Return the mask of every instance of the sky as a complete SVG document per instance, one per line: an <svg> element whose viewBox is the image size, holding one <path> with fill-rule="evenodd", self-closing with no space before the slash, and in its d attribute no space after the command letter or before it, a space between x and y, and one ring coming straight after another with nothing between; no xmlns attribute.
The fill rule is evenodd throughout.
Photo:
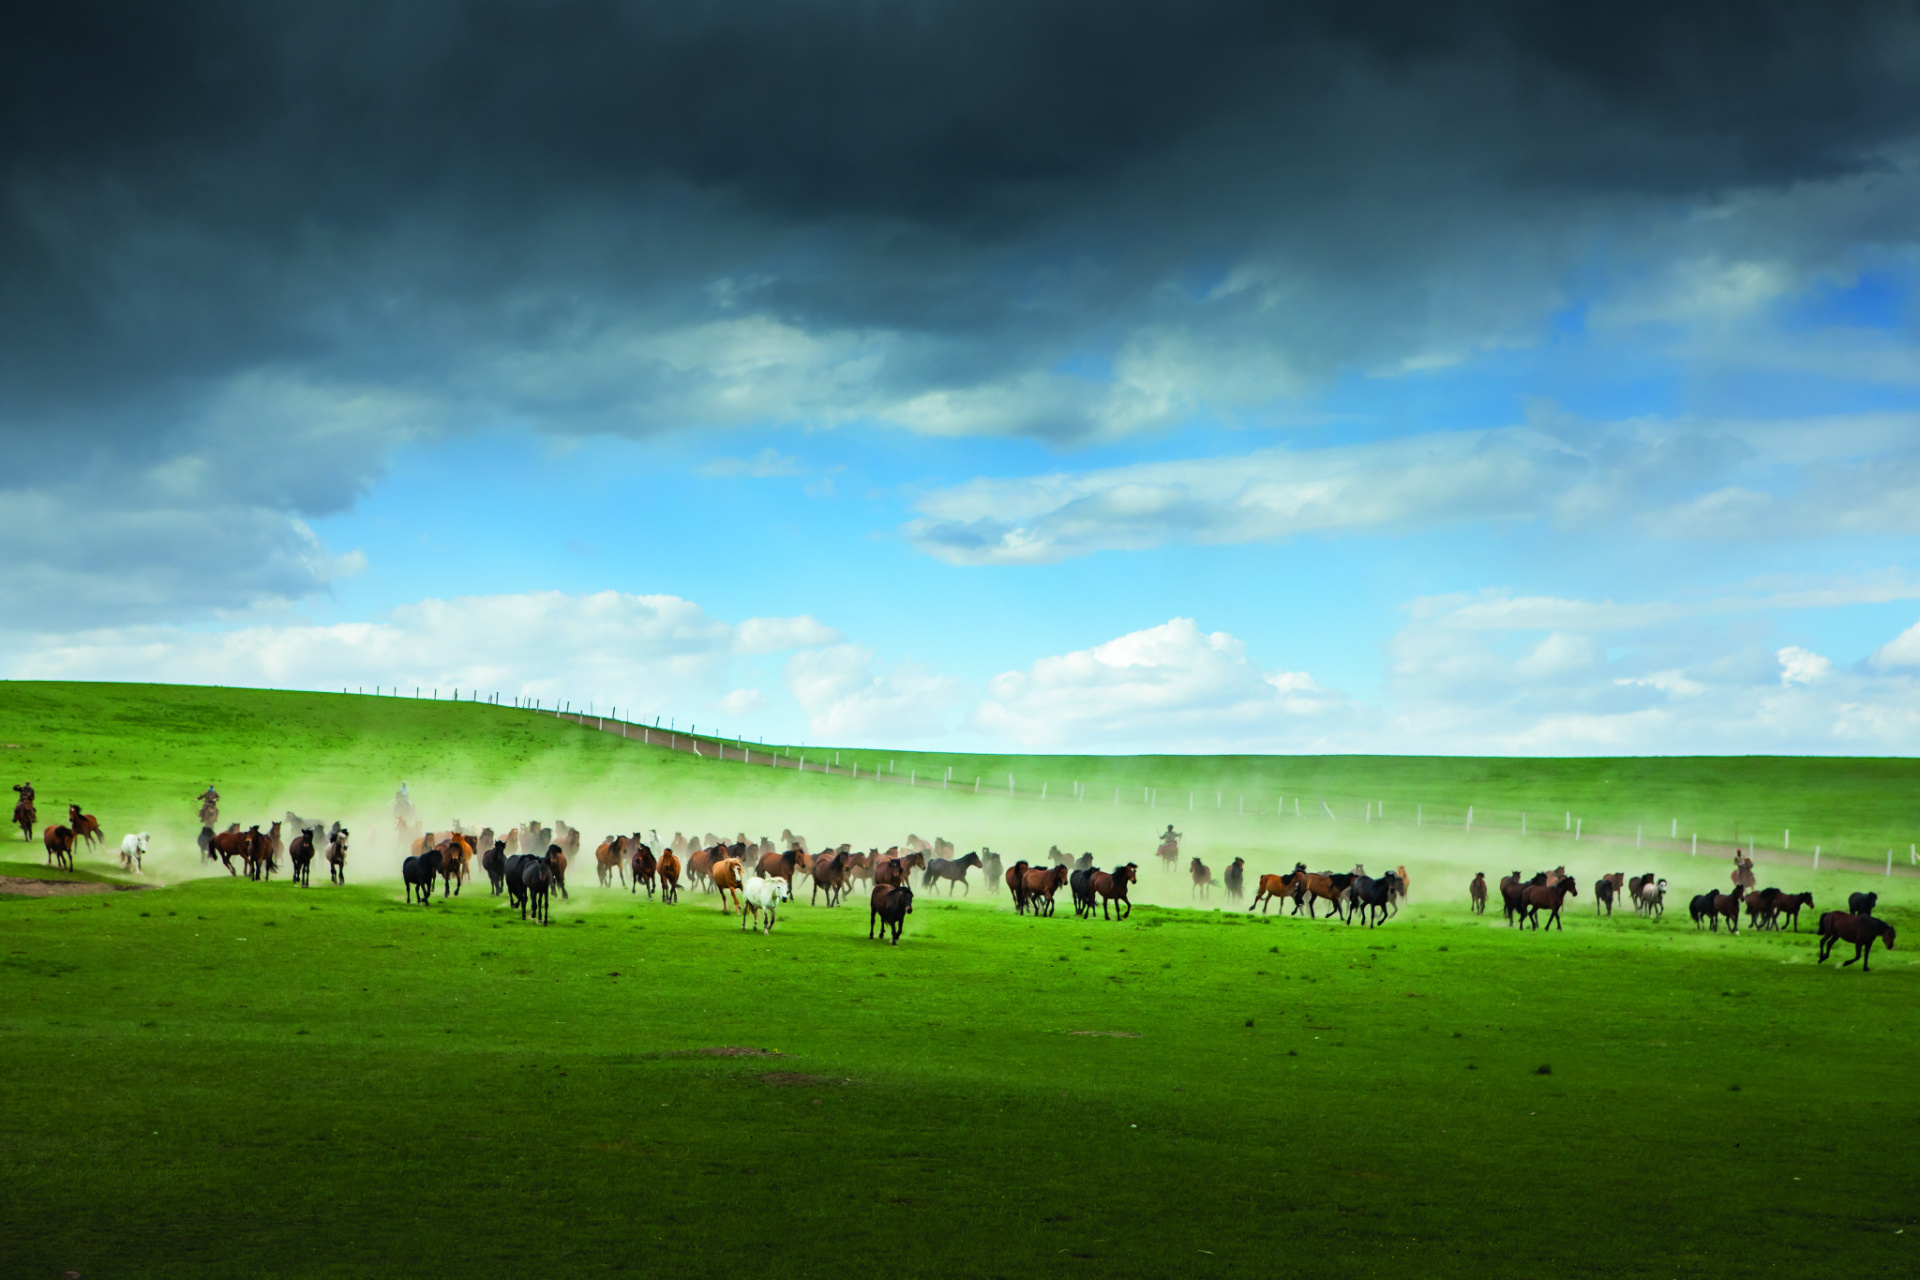
<svg viewBox="0 0 1920 1280"><path fill-rule="evenodd" d="M715 3L111 4L9 4L0 32L0 676L501 693L772 741L1023 751L1913 754L1920 738L1920 4L1307 2Z"/></svg>

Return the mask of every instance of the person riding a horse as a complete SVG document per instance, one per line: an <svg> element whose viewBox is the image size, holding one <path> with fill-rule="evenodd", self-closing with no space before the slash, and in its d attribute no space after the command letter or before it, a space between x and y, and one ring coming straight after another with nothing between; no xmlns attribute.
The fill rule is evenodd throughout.
<svg viewBox="0 0 1920 1280"><path fill-rule="evenodd" d="M415 819L415 811L411 801L409 785L403 780L393 802L393 813L397 820L404 824L411 825Z"/></svg>
<svg viewBox="0 0 1920 1280"><path fill-rule="evenodd" d="M1743 851L1737 849L1734 856L1735 870L1730 874L1733 885L1751 890L1756 884L1753 859L1744 856Z"/></svg>
<svg viewBox="0 0 1920 1280"><path fill-rule="evenodd" d="M200 805L200 818L203 826L210 826L217 823L219 794L211 783L208 788L196 798Z"/></svg>

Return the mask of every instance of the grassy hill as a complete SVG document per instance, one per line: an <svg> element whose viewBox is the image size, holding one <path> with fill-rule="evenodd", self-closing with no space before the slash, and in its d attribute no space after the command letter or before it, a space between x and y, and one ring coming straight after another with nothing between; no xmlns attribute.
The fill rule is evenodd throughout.
<svg viewBox="0 0 1920 1280"><path fill-rule="evenodd" d="M868 754L860 781L700 759L547 718L471 704L220 689L0 683L3 767L39 784L43 810L76 798L109 826L156 833L147 891L46 898L0 895L1 1251L9 1275L291 1276L584 1274L1106 1276L1344 1274L1658 1277L1914 1270L1920 1169L1900 1146L1920 1112L1905 1076L1920 1024L1910 940L1864 973L1815 965L1812 935L1696 933L1684 896L1725 879L1722 863L1673 850L1505 831L1482 814L1576 794L1604 835L1656 800L1694 796L1703 815L1772 804L1838 828L1851 810L1898 815L1907 762L1012 759L1016 794L875 783ZM429 823L567 817L589 830L779 831L888 844L912 830L1035 857L1050 843L1146 863L1129 921L1019 918L987 885L954 901L923 894L898 950L867 941L865 908L790 907L771 938L747 933L698 894L671 908L579 875L550 928L526 924L479 888L426 908L401 906L386 805L403 777ZM1238 854L1254 873L1303 861L1407 865L1414 901L1382 928L1180 907L1192 888L1145 855L1170 815L1215 868ZM347 816L357 831L346 888L259 884L206 872L192 850L193 796L213 781L230 817ZM1674 879L1674 909L1662 920L1593 917L1591 892L1570 901L1564 931L1522 933L1463 909L1467 876L1562 862L1577 874L1649 866ZM1822 910L1869 886L1910 939L1912 882L1824 862L1819 874L1762 853L1763 876L1814 890ZM1336 821L1234 809L1228 778L1328 800ZM1170 790L1212 777L1220 804L1167 811ZM1163 789L1117 805L1071 782ZM1474 797L1475 829L1444 820L1448 791ZM938 771L971 758L893 755L894 769ZM0 874L36 872L38 846L15 846ZM1366 821L1343 796L1385 800L1387 821ZM1419 828L1395 820L1408 803L1443 808ZM122 879L96 854L80 877Z"/></svg>

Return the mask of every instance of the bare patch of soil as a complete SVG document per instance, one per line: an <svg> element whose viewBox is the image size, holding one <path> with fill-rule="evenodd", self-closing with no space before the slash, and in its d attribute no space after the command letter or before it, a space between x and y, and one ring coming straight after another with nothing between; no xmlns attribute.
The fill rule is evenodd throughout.
<svg viewBox="0 0 1920 1280"><path fill-rule="evenodd" d="M155 887L146 885L121 885L93 882L58 881L24 877L0 876L0 895L35 897L86 895L125 891L137 891Z"/></svg>

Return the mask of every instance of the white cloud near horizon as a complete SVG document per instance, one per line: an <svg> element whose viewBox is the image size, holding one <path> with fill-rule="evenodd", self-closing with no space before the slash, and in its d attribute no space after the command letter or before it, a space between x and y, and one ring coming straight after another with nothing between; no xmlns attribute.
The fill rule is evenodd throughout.
<svg viewBox="0 0 1920 1280"><path fill-rule="evenodd" d="M1313 448L1279 447L1249 453L1004 479L978 479L925 494L902 533L924 553L961 565L1039 565L1102 551L1146 549L1171 544L1237 544L1343 532L1391 534L1450 525L1540 521L1571 530L1627 525L1655 538L1713 540L1855 533L1920 534L1920 424L1908 413L1877 413L1787 421L1637 419L1614 423L1582 423L1541 405L1526 425L1481 430L1432 432L1365 443Z"/></svg>
<svg viewBox="0 0 1920 1280"><path fill-rule="evenodd" d="M493 692L551 702L557 698L691 712L703 705L741 716L764 704L764 695L747 687L722 693L736 658L838 643L840 633L810 617L757 617L734 624L712 617L697 604L677 597L604 591L586 595L547 592L425 600L395 609L374 622L253 626L215 633L167 627L130 627L39 637L5 663L13 678L153 681L312 689L392 687Z"/></svg>

